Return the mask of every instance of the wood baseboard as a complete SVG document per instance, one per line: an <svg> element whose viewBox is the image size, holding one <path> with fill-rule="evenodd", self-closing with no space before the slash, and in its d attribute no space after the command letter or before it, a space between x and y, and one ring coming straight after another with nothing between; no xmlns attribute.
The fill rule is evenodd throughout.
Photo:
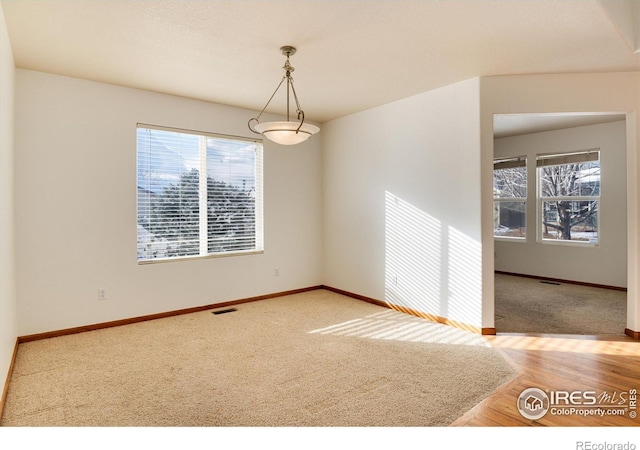
<svg viewBox="0 0 640 450"><path fill-rule="evenodd" d="M625 334L630 337L636 340L640 340L640 331L635 331L628 328L625 328Z"/></svg>
<svg viewBox="0 0 640 450"><path fill-rule="evenodd" d="M300 293L320 289L323 287L319 285L310 287L257 296L201 306L177 310L154 314L112 321L52 331L18 337L18 343L22 343L85 332L147 321L157 319L221 308L262 300Z"/></svg>
<svg viewBox="0 0 640 450"><path fill-rule="evenodd" d="M447 318L419 311L413 309L364 296L329 286L323 285L321 288L334 292L353 298L408 314L435 322L472 332L478 334L495 334L495 329L491 328L482 328L451 320Z"/></svg>
<svg viewBox="0 0 640 450"><path fill-rule="evenodd" d="M386 302L369 297L347 291L329 286L325 285L322 285L322 288L348 297L360 300L380 306L384 307L389 308L389 304Z"/></svg>
<svg viewBox="0 0 640 450"><path fill-rule="evenodd" d="M8 371L4 385L1 398L0 396L0 418L2 418L3 413L6 402L10 381L11 380L17 355L19 345L19 341L20 340L16 339L13 352Z"/></svg>
<svg viewBox="0 0 640 450"><path fill-rule="evenodd" d="M622 287L606 285L591 283L569 280L532 275L516 273L509 272L503 271L494 271L494 273L499 274L515 276L534 279L568 284L572 284L590 287L600 288L614 290L627 292L627 287Z"/></svg>

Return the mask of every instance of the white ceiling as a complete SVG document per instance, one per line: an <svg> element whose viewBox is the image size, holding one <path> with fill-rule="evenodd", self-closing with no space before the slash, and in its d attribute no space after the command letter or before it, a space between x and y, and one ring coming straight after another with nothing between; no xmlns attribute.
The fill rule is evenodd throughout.
<svg viewBox="0 0 640 450"><path fill-rule="evenodd" d="M545 113L543 114L500 114L494 116L494 138L501 138L533 133L563 129L611 122L625 120L626 114L604 113Z"/></svg>
<svg viewBox="0 0 640 450"><path fill-rule="evenodd" d="M192 0L1 0L15 62L17 67L116 84L258 110L262 108L280 80L285 57L278 50L283 45L295 45L299 50L291 59L298 96L308 120L323 122L472 77L509 74L627 71L640 71L640 57L629 43L634 29L624 26L625 10L616 7L623 21L602 6L614 0ZM275 100L271 112L283 113L283 95ZM628 8L636 8L630 0L616 0Z"/></svg>

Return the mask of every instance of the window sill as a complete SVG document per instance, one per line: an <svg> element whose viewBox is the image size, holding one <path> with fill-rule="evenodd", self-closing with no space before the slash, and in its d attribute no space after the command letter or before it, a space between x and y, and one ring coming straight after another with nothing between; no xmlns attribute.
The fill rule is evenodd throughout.
<svg viewBox="0 0 640 450"><path fill-rule="evenodd" d="M580 241L555 240L554 240L537 239L537 243L548 245L570 246L581 247L599 247L599 242L595 243Z"/></svg>
<svg viewBox="0 0 640 450"><path fill-rule="evenodd" d="M263 254L265 250L245 250L247 251L230 252L226 253L214 254L210 254L202 256L200 255L177 257L169 258L160 258L145 260L138 260L137 263L139 265L148 265L165 263L176 262L191 261L195 260L212 259L241 256Z"/></svg>
<svg viewBox="0 0 640 450"><path fill-rule="evenodd" d="M494 236L494 241L507 242L524 243L528 242L527 241L526 237L510 237L498 236Z"/></svg>

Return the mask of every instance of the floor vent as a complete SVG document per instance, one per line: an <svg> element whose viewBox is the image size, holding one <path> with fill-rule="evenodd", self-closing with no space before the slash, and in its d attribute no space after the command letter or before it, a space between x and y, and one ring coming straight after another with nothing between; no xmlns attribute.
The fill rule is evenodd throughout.
<svg viewBox="0 0 640 450"><path fill-rule="evenodd" d="M235 308L230 308L226 309L214 311L213 310L212 314L216 315L228 313L237 311L237 309Z"/></svg>
<svg viewBox="0 0 640 450"><path fill-rule="evenodd" d="M561 283L554 282L548 281L539 281L544 284L556 285L560 285Z"/></svg>

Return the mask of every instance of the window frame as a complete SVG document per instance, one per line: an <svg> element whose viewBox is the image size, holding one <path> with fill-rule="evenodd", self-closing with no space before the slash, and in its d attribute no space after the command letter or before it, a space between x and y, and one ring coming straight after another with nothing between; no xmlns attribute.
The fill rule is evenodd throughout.
<svg viewBox="0 0 640 450"><path fill-rule="evenodd" d="M547 245L561 245L591 247L596 247L600 245L601 227L601 181L598 190L598 195L560 196L553 197L543 196L542 168L552 166L568 165L578 163L586 163L598 161L600 170L598 174L601 180L601 153L599 148L592 149L566 152L562 153L542 153L536 155L536 242ZM596 216L597 242L575 240L551 239L543 237L544 219L544 203L547 202L597 202L598 206ZM554 160L558 163L544 163L541 161L552 161Z"/></svg>
<svg viewBox="0 0 640 450"><path fill-rule="evenodd" d="M524 170L526 181L526 194L522 197L501 197L493 196L493 207L495 211L496 203L522 203L523 205L525 230L524 232L524 236L500 236L495 234L495 226L493 236L495 240L513 242L526 243L528 239L527 214L528 197L530 192L529 185L529 179L527 159L527 155L519 155L521 156L509 157L502 157L494 158L493 163L492 178L494 179L496 170L522 167Z"/></svg>
<svg viewBox="0 0 640 450"><path fill-rule="evenodd" d="M136 123L136 225L139 225L140 198L139 169L140 159L138 145L138 133L140 129L144 129L195 136L199 138L199 150L200 163L198 167L199 173L206 173L208 161L206 143L208 139L216 139L248 142L256 145L254 166L255 190L254 199L255 228L254 233L255 244L253 248L249 249L220 252L209 252L208 245L210 238L207 228L209 223L207 214L208 184L209 177L199 177L198 185L199 221L198 225L199 229L199 254L140 259L137 254L137 264L142 265L216 258L221 258L248 255L264 254L264 149L262 139L250 138L239 136L148 124L144 123ZM137 230L137 249L140 244L140 235Z"/></svg>

